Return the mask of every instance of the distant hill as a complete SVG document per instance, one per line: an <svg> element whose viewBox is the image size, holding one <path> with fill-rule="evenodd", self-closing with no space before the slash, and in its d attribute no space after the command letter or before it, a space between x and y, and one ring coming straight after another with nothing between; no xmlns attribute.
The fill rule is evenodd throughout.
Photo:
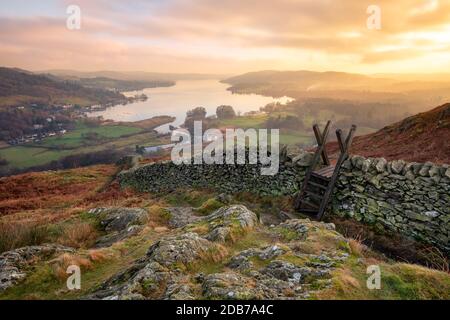
<svg viewBox="0 0 450 320"><path fill-rule="evenodd" d="M223 79L226 76L217 74L183 73L162 73L156 72L134 71L97 71L87 72L71 70L61 70L56 69L52 70L48 70L36 72L36 73L47 74L51 74L63 78L93 78L102 77L120 80L143 81L168 81L191 80Z"/></svg>
<svg viewBox="0 0 450 320"><path fill-rule="evenodd" d="M398 159L402 159L408 161L423 162L430 161L438 163L450 163L450 102L429 111L412 116L391 125L385 127L374 133L362 136L355 137L351 149L351 153L361 155L367 157L383 157L389 160ZM332 142L326 146L330 151L336 152L338 147L336 142Z"/></svg>
<svg viewBox="0 0 450 320"><path fill-rule="evenodd" d="M396 82L395 80L384 78L373 78L365 75L333 71L321 72L308 71L304 70L298 71L276 71L268 70L248 73L223 80L223 82L231 84L238 87L253 84L279 84L300 90L331 90L358 89L372 87L378 87Z"/></svg>
<svg viewBox="0 0 450 320"><path fill-rule="evenodd" d="M252 72L229 78L221 81L232 85L229 89L232 93L245 94L259 94L274 97L288 96L302 102L318 99L329 99L355 102L360 103L375 103L394 104L400 109L413 114L429 110L429 105L439 105L450 101L450 78L442 74L422 76L412 75L410 79L407 75L367 75L351 73L330 71L323 72L307 71L268 71Z"/></svg>
<svg viewBox="0 0 450 320"><path fill-rule="evenodd" d="M43 75L38 75L24 70L0 67L0 107L25 105L34 103L39 104L46 104L50 103L57 104L78 104L82 106L103 103L118 102L122 102L126 101L126 97L117 92L98 88L88 88L75 81L63 80L53 76Z"/></svg>
<svg viewBox="0 0 450 320"><path fill-rule="evenodd" d="M104 89L117 90L121 92L140 90L147 88L163 87L167 87L175 85L175 81L161 80L148 80L144 81L142 80L139 81L135 80L120 80L104 77L95 77L93 78L84 78L76 79L80 84L86 87L100 89Z"/></svg>

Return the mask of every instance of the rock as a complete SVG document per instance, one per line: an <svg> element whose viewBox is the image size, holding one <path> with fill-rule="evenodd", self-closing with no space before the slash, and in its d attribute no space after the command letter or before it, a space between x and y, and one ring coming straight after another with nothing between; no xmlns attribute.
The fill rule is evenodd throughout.
<svg viewBox="0 0 450 320"><path fill-rule="evenodd" d="M377 171L377 172L381 173L385 171L386 170L386 166L387 162L386 159L382 158L378 159L378 160L375 166L375 167Z"/></svg>
<svg viewBox="0 0 450 320"><path fill-rule="evenodd" d="M194 212L192 207L170 207L165 209L170 213L169 224L169 226L173 228L178 228L183 227L188 224L194 223L204 219L204 217L200 217L195 215L195 212Z"/></svg>
<svg viewBox="0 0 450 320"><path fill-rule="evenodd" d="M206 238L212 241L224 242L230 238L233 232L238 232L246 229L250 230L260 222L256 214L249 210L244 205L234 205L232 206L222 207L205 218L213 228L209 233Z"/></svg>
<svg viewBox="0 0 450 320"><path fill-rule="evenodd" d="M444 176L450 179L450 168L447 168L444 174Z"/></svg>
<svg viewBox="0 0 450 320"><path fill-rule="evenodd" d="M31 265L41 260L50 258L56 254L67 252L72 252L76 251L72 248L54 244L46 244L48 245L30 246L24 247L2 253L0 256L0 292L1 292L17 284L27 276L27 270L29 270Z"/></svg>
<svg viewBox="0 0 450 320"><path fill-rule="evenodd" d="M293 264L285 261L279 260L274 260L261 271L263 273L284 281L297 284L301 282L302 278L307 275L311 274L311 269L304 267L297 267Z"/></svg>
<svg viewBox="0 0 450 320"><path fill-rule="evenodd" d="M132 225L126 229L119 232L113 232L105 235L97 239L97 240L94 246L96 248L101 248L108 247L115 243L126 239L136 235L140 233L140 232L143 228L142 226Z"/></svg>
<svg viewBox="0 0 450 320"><path fill-rule="evenodd" d="M97 291L86 297L88 299L115 299L126 300L131 297L134 299L144 299L149 298L160 299L165 298L182 299L192 297L190 287L186 287L182 285L185 281L187 276L182 274L178 268L179 265L187 265L192 262L202 259L203 255L214 248L214 244L194 233L189 232L176 235L164 237L150 247L146 255L142 258L138 260L128 269L112 277L101 285Z"/></svg>
<svg viewBox="0 0 450 320"><path fill-rule="evenodd" d="M428 177L430 174L431 164L427 162L419 171L419 175L421 175L423 177Z"/></svg>
<svg viewBox="0 0 450 320"><path fill-rule="evenodd" d="M284 211L280 211L278 215L278 217L282 220L280 221L285 221L291 219L292 219L291 215L288 213Z"/></svg>
<svg viewBox="0 0 450 320"><path fill-rule="evenodd" d="M391 168L393 172L393 173L397 174L401 174L404 167L406 163L405 161L401 160L393 160L391 163Z"/></svg>
<svg viewBox="0 0 450 320"><path fill-rule="evenodd" d="M274 258L285 253L286 251L282 248L276 245L274 245L266 248L259 253L259 258L263 260L269 260Z"/></svg>
<svg viewBox="0 0 450 320"><path fill-rule="evenodd" d="M286 158L287 160L291 160L298 156L299 155L304 152L301 148L295 145L288 145L287 147L286 145L285 152Z"/></svg>
<svg viewBox="0 0 450 320"><path fill-rule="evenodd" d="M291 219L282 223L277 227L290 230L296 233L297 235L296 239L306 239L310 230L324 229L329 230L335 230L335 225L332 223L312 222L308 219Z"/></svg>
<svg viewBox="0 0 450 320"><path fill-rule="evenodd" d="M309 167L312 163L314 157L314 153L304 152L293 159L292 161L296 166L301 167Z"/></svg>
<svg viewBox="0 0 450 320"><path fill-rule="evenodd" d="M224 193L220 193L216 198L218 202L225 204L229 204L231 203L233 199L231 195Z"/></svg>
<svg viewBox="0 0 450 320"><path fill-rule="evenodd" d="M440 167L436 165L432 165L429 171L430 178L431 177L436 177L434 176L440 177Z"/></svg>
<svg viewBox="0 0 450 320"><path fill-rule="evenodd" d="M91 209L88 213L95 216L99 221L100 225L107 234L99 238L96 242L95 247L98 248L111 246L114 243L136 235L142 230L142 226L147 220L147 211L139 208L124 208L120 207L114 208L99 208Z"/></svg>
<svg viewBox="0 0 450 320"><path fill-rule="evenodd" d="M157 242L150 247L147 253L148 258L153 261L155 261L164 266L171 266L176 263L187 264L197 259L201 258L202 254L214 246L207 240L192 232L188 232L180 235L166 237Z"/></svg>
<svg viewBox="0 0 450 320"><path fill-rule="evenodd" d="M435 218L439 216L440 214L439 212L432 210L434 211L428 211L424 212L424 215L429 216L427 217Z"/></svg>
<svg viewBox="0 0 450 320"><path fill-rule="evenodd" d="M430 221L431 220L430 216L423 214L423 215L412 211L410 210L406 210L405 213L407 217L414 220L418 220L424 222Z"/></svg>
<svg viewBox="0 0 450 320"><path fill-rule="evenodd" d="M253 257L258 255L260 251L255 249L248 249L239 253L231 258L230 261L227 266L233 269L246 270L247 270L253 267L253 263L248 258Z"/></svg>
<svg viewBox="0 0 450 320"><path fill-rule="evenodd" d="M218 273L207 275L202 287L204 297L208 299L248 299L252 300L259 299L267 299L274 295L269 294L270 290L265 291L260 285L251 285L252 280L237 273L229 272L225 273Z"/></svg>
<svg viewBox="0 0 450 320"><path fill-rule="evenodd" d="M361 156L356 155L351 157L351 161L353 166L359 169L362 169L363 163L365 160L365 158Z"/></svg>
<svg viewBox="0 0 450 320"><path fill-rule="evenodd" d="M371 166L372 162L372 160L370 159L366 159L362 161L361 171L362 170L364 172L368 172Z"/></svg>
<svg viewBox="0 0 450 320"><path fill-rule="evenodd" d="M139 208L123 208L119 207L117 208L97 208L89 210L89 213L95 216L99 219L101 225L106 232L118 231L122 231L128 228L133 225L140 225L146 222L147 216L147 211L143 209Z"/></svg>

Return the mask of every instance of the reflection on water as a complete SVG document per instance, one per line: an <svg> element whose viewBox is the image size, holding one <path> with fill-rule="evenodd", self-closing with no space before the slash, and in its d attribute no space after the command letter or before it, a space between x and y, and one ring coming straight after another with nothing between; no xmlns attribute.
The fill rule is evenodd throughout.
<svg viewBox="0 0 450 320"><path fill-rule="evenodd" d="M126 94L133 95L137 93L143 93L148 96L148 100L136 102L131 104L115 106L102 111L89 113L89 116L102 116L106 119L111 119L117 121L136 121L150 118L154 116L163 115L175 116L176 118L172 125L178 126L184 122L185 116L187 111L195 107L204 107L209 115L215 114L216 108L220 105L231 105L238 112L244 113L251 111L255 111L269 103L275 102L285 103L292 99L285 97L277 99L254 94L233 94L227 89L229 85L221 83L217 80L191 80L187 81L178 81L176 85L172 87L156 88L150 88L137 92L131 92ZM168 130L168 124L158 128L158 131L163 132Z"/></svg>

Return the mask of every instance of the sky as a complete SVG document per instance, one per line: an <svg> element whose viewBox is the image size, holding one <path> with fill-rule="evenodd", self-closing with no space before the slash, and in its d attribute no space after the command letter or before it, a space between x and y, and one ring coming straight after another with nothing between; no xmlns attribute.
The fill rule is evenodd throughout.
<svg viewBox="0 0 450 320"><path fill-rule="evenodd" d="M31 70L70 69L84 71L110 70L121 71L183 72L233 74L261 70L329 70L364 73L417 73L450 72L450 0L241 0L70 0L0 0L0 65ZM80 29L70 30L67 26L69 4L80 7ZM368 28L367 20L374 21L373 11L367 12L370 5L376 5L380 11L379 28Z"/></svg>

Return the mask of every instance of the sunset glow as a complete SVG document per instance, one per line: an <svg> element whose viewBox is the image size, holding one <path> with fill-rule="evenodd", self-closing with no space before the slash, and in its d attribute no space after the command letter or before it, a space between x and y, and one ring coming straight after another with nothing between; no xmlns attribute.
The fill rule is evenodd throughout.
<svg viewBox="0 0 450 320"><path fill-rule="evenodd" d="M272 1L240 1L232 0L221 3L210 0L134 0L126 4L122 1L88 1L42 0L39 5L23 0L18 0L11 4L9 0L0 2L0 58L3 65L34 70L59 69L96 70L130 70L176 72L233 73L265 69L285 69L334 70L352 72L375 73L394 72L399 73L444 72L450 69L450 0L422 0L376 1L381 10L381 30L369 30L366 25L368 2L358 0ZM79 5L81 12L81 30L68 30L66 26L66 7L71 4Z"/></svg>

